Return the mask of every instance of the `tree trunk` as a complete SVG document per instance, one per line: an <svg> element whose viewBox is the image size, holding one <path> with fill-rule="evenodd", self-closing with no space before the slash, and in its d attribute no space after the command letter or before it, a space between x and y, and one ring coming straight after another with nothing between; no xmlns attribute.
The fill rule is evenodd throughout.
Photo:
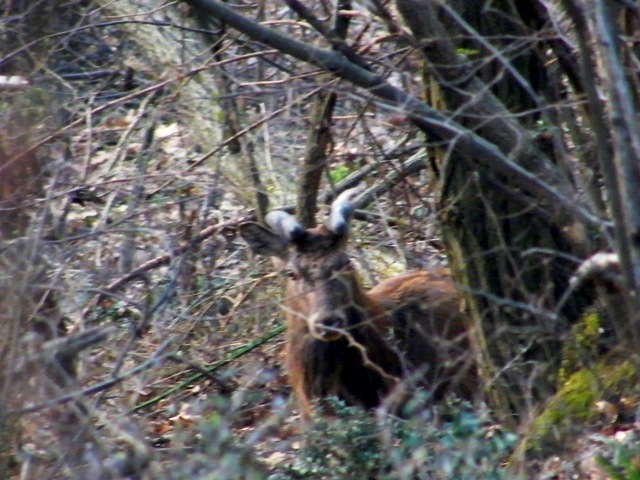
<svg viewBox="0 0 640 480"><path fill-rule="evenodd" d="M195 58L202 58L203 66L208 57L200 57L208 46L205 42L197 41L196 34L186 34L180 29L171 27L161 28L152 24L132 23L128 28L128 34L139 47L139 53L147 58L124 59L126 63L141 67L145 65L165 65L164 77L168 77L186 73L185 64L194 69L194 74L175 87L180 96L175 100L186 116L184 123L190 125L192 135L197 144L206 151L217 147L222 140L223 119L224 113L216 100L219 96L216 86L216 82L212 79L215 69L196 71L198 65L189 63ZM169 22L176 25L181 25L189 22L175 14L178 10L162 8L162 2L129 1L125 2L102 1L98 2L105 11L116 18L136 20L143 11L147 21ZM152 16L149 11L156 11Z"/></svg>
<svg viewBox="0 0 640 480"><path fill-rule="evenodd" d="M535 199L510 186L509 179L458 155L450 154L446 159L442 176L441 199L443 233L454 274L465 294L468 313L474 325L482 373L491 407L506 420L524 412L533 404L545 399L554 391L556 374L560 360L562 336L571 322L580 315L588 299L575 295L570 298L560 313L555 307L567 288L569 278L576 265L571 258L580 259L591 249L582 224L570 220L564 229L552 225L548 214L536 204ZM424 55L442 90L442 99L455 120L496 145L513 160L570 198L575 196L574 186L563 168L549 158L547 149L540 146L532 134L511 114L489 86L480 80L472 63L462 56L439 18L451 18L451 11L441 10L432 0L398 0L397 5L406 22L423 46ZM512 89L501 89L512 103L519 92Z"/></svg>
<svg viewBox="0 0 640 480"><path fill-rule="evenodd" d="M53 354L32 363L27 360L42 353L44 344L67 338L63 316L58 306L58 293L62 287L60 278L51 273L54 268L47 260L45 242L42 237L42 218L48 207L42 205L48 178L56 165L51 151L55 151L57 139L54 134L62 115L61 104L39 72L53 55L57 34L70 31L77 25L81 9L78 3L48 2L17 2L5 5L4 15L11 19L5 30L9 55L0 69L0 73L16 75L29 79L32 83L20 89L9 89L0 93L3 110L0 118L0 478L15 476L15 461L21 445L31 445L33 449L58 454L59 466L73 472L73 478L86 478L88 469L85 453L92 450L96 459L100 458L100 448L87 427L88 415L81 401L71 401L29 416L15 412L78 390L76 362L78 352L63 355ZM28 470L32 479L49 477L52 468L43 461Z"/></svg>

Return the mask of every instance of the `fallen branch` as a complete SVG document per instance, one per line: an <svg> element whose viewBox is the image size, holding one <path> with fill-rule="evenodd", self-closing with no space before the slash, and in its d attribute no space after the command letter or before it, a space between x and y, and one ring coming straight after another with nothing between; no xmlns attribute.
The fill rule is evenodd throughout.
<svg viewBox="0 0 640 480"><path fill-rule="evenodd" d="M226 390L230 387L216 377L212 375L215 371L227 365L255 349L261 346L270 340L284 332L286 326L278 326L271 331L251 342L235 349L224 359L219 361L208 367L203 367L194 364L174 355L167 357L171 360L189 364L191 369L197 370L197 372L178 384L169 388L160 394L144 402L137 405L127 413L133 413L148 407L172 395L176 392L187 389L196 382L206 378L214 379L214 382Z"/></svg>
<svg viewBox="0 0 640 480"><path fill-rule="evenodd" d="M251 214L207 227L197 234L188 242L173 249L168 253L152 259L146 262L125 275L115 280L102 289L100 293L93 297L82 313L81 319L86 320L90 313L99 303L104 297L121 289L130 282L138 278L143 277L145 273L156 268L169 264L172 259L190 251L205 240L212 236L225 230L234 230L241 224L246 222L255 220L255 216Z"/></svg>
<svg viewBox="0 0 640 480"><path fill-rule="evenodd" d="M190 251L210 237L226 230L234 231L243 223L256 221L256 214L251 214L236 218L207 227L197 234L188 242L174 248L168 253L152 259L146 262L102 288L98 294L93 297L83 311L81 318L85 321L101 300L125 287L130 282L144 277L147 272L169 264L174 258ZM380 220L380 215L362 210L397 184L408 175L422 170L426 166L422 158L416 157L404 163L399 169L392 172L385 177L383 181L368 189L354 201L358 210L355 214L356 219L364 221L376 221ZM361 171L355 172L339 183L334 191L328 192L321 196L321 203L329 203L334 196L349 188L355 186L369 171L369 167L365 166ZM294 207L290 206L280 207L280 209L293 213ZM390 225L396 222L387 220Z"/></svg>
<svg viewBox="0 0 640 480"><path fill-rule="evenodd" d="M111 377L103 381L86 388L78 390L38 404L23 408L14 410L9 410L4 413L7 415L23 415L31 413L79 399L86 396L103 391L117 384L126 379L134 376L145 370L154 366L161 362L165 357L163 353L171 342L168 340L161 344L155 353L147 360L138 366L132 369Z"/></svg>

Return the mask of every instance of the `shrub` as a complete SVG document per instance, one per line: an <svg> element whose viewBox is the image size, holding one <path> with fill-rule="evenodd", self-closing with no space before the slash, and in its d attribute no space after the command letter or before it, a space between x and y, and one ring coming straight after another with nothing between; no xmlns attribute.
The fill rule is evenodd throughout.
<svg viewBox="0 0 640 480"><path fill-rule="evenodd" d="M311 479L372 479L383 478L392 480L417 479L498 479L507 478L502 466L503 461L509 454L516 440L515 435L498 430L467 404L462 402L448 403L437 410L420 408L408 413L408 418L404 419L381 414L376 416L366 414L359 408L346 406L336 399L330 399L328 403L335 418L320 417L315 419L304 435L304 443L296 459L271 476L269 480Z"/></svg>

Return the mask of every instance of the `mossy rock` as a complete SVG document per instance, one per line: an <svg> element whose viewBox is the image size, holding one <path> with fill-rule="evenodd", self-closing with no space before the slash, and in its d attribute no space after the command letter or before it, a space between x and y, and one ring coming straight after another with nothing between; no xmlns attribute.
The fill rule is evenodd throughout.
<svg viewBox="0 0 640 480"><path fill-rule="evenodd" d="M640 392L639 371L633 360L602 360L592 368L579 370L569 375L557 393L547 404L544 411L533 421L519 452L547 454L567 444L574 435L599 424L601 419L600 414L596 407L598 401L627 396L637 396Z"/></svg>
<svg viewBox="0 0 640 480"><path fill-rule="evenodd" d="M574 325L567 339L564 343L561 366L558 377L559 389L567 382L572 374L592 366L597 359L603 331L601 317L599 313L594 311L590 311L583 316L579 322Z"/></svg>

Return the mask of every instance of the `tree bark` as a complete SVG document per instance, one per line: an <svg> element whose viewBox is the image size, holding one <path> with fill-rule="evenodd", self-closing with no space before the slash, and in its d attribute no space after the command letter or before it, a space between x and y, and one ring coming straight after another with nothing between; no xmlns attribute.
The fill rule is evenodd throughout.
<svg viewBox="0 0 640 480"><path fill-rule="evenodd" d="M556 374L560 360L562 336L571 322L579 316L589 299L576 294L559 313L555 307L568 286L569 277L576 265L568 258L582 259L591 248L584 226L579 220L569 221L563 229L552 222L546 208L530 197L523 196L508 177L481 163L472 161L452 151L446 159L440 197L442 210L443 232L454 274L466 296L467 309L473 323L483 376L491 406L504 418L523 413L534 403L544 400L554 391ZM472 64L462 55L439 19L452 13L441 10L439 2L428 0L397 0L398 9L419 43L442 92L442 97L453 119L492 143L517 164L573 199L576 194L571 178L538 144L532 134L504 105L487 84L478 78Z"/></svg>
<svg viewBox="0 0 640 480"><path fill-rule="evenodd" d="M191 134L198 145L206 151L217 147L222 140L223 119L224 113L216 100L219 96L211 71L203 70L193 75L176 89L180 93L176 100L188 119L184 121L191 126ZM177 75L183 72L185 63L195 58L199 58L207 46L205 42L200 42L193 38L196 34L191 34L189 41L185 41L184 33L180 29L172 28L160 28L152 24L131 23L128 34L139 47L140 53L148 58L137 59L129 59L139 65L165 65L165 76ZM106 12L120 19L137 19L141 12L145 12L145 20L170 21L178 26L186 22L176 14L177 10L161 8L161 2L136 1L118 2L102 1L98 2ZM151 11L155 12L152 16Z"/></svg>
<svg viewBox="0 0 640 480"><path fill-rule="evenodd" d="M317 202L322 176L326 170L327 157L332 144L331 130L333 114L338 94L328 88L324 88L315 97L311 111L307 143L300 169L300 183L297 189L296 211L298 220L304 228L316 227ZM288 5L300 16L309 23L326 38L333 43L336 50L348 52L344 39L347 33L351 17L344 15L342 11L351 10L350 0L341 0L336 6L334 17L334 28L330 30L321 22L300 2L296 0L287 0ZM331 77L324 75L319 78L320 82L328 82Z"/></svg>

